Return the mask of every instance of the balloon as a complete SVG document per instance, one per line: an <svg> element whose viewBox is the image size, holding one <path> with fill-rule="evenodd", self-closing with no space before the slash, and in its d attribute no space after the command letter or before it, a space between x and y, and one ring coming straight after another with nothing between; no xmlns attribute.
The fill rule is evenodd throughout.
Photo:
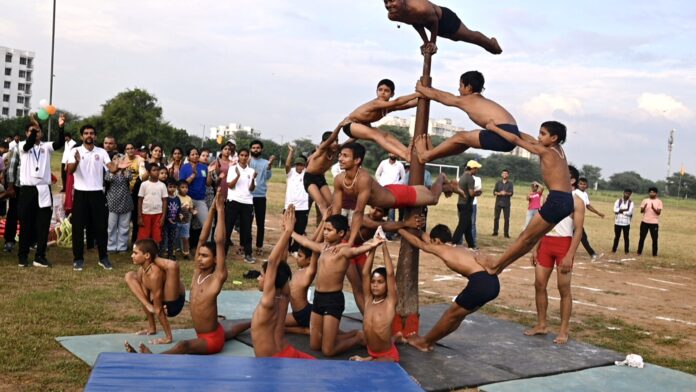
<svg viewBox="0 0 696 392"><path fill-rule="evenodd" d="M50 115L54 115L56 112L56 107L53 105L48 105L45 109L48 114Z"/></svg>
<svg viewBox="0 0 696 392"><path fill-rule="evenodd" d="M45 99L41 99L39 102L39 106L44 109L49 105L48 101Z"/></svg>
<svg viewBox="0 0 696 392"><path fill-rule="evenodd" d="M45 109L41 108L37 113L38 118L41 120L45 120L49 118L49 114Z"/></svg>

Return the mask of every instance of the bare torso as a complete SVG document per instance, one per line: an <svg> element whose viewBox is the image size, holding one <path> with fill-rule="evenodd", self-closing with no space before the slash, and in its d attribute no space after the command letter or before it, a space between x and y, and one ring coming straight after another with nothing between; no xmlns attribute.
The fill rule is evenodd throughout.
<svg viewBox="0 0 696 392"><path fill-rule="evenodd" d="M441 11L440 7L426 0L407 0L404 5L403 9L397 13L387 13L390 20L401 22L412 25L424 25L428 26L438 22Z"/></svg>
<svg viewBox="0 0 696 392"><path fill-rule="evenodd" d="M366 302L363 320L365 339L367 347L374 352L384 352L389 350L392 344L391 333L392 322L395 315L395 307L393 303L390 303L388 299L384 298L382 302L376 303L378 301L371 300Z"/></svg>
<svg viewBox="0 0 696 392"><path fill-rule="evenodd" d="M334 244L324 249L318 260L316 286L316 290L320 292L334 292L342 290L346 272L349 265L349 261L342 253L340 249L334 254L335 246L340 246L340 244Z"/></svg>
<svg viewBox="0 0 696 392"><path fill-rule="evenodd" d="M307 173L314 174L322 175L327 172L336 161L337 155L337 149L334 147L330 147L323 151L315 151L309 158L306 169Z"/></svg>
<svg viewBox="0 0 696 392"><path fill-rule="evenodd" d="M564 192L571 192L572 188L569 181L570 175L564 150L558 144L548 148L540 155L540 168L543 179L548 189Z"/></svg>
<svg viewBox="0 0 696 392"><path fill-rule="evenodd" d="M222 284L216 281L216 277L213 272L207 272L197 271L193 276L190 295L190 307L192 320L197 333L208 333L214 331L217 327L218 323L217 318L217 297L220 291Z"/></svg>
<svg viewBox="0 0 696 392"><path fill-rule="evenodd" d="M370 126L372 122L376 122L386 116L389 111L385 109L378 108L376 104L380 99L376 98L364 104L363 104L350 113L347 118L354 122L359 123Z"/></svg>
<svg viewBox="0 0 696 392"><path fill-rule="evenodd" d="M308 289L314 279L314 275L310 276L307 268L301 268L293 274L292 280L290 282L290 304L293 311L299 311L303 309L308 305L307 294Z"/></svg>
<svg viewBox="0 0 696 392"><path fill-rule="evenodd" d="M485 129L487 123L493 120L495 124L511 124L516 125L516 121L512 115L504 108L496 102L486 98L479 94L471 94L471 95L459 97L460 104L456 106L465 111L471 120L483 129Z"/></svg>
<svg viewBox="0 0 696 392"><path fill-rule="evenodd" d="M475 253L462 246L438 245L438 256L445 262L446 266L455 272L467 277L477 272L486 271L483 267L477 263Z"/></svg>
<svg viewBox="0 0 696 392"><path fill-rule="evenodd" d="M274 355L283 349L283 334L278 332L278 326L281 319L284 327L285 314L287 311L288 301L287 297L277 292L272 308L270 308L258 305L252 317L251 324L251 333L253 346L256 357L269 357Z"/></svg>
<svg viewBox="0 0 696 392"><path fill-rule="evenodd" d="M357 198L360 192L369 189L370 195L367 204L374 207L378 207L389 208L394 205L396 201L392 193L387 190L371 177L370 174L360 167L356 173L356 178L352 179L346 177L346 172L340 173L334 181L338 181L344 195L351 196Z"/></svg>

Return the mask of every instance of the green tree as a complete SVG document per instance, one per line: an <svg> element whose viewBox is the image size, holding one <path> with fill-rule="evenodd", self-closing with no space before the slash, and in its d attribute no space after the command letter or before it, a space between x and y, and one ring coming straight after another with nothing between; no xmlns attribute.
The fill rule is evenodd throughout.
<svg viewBox="0 0 696 392"><path fill-rule="evenodd" d="M612 175L609 180L609 187L614 190L632 189L634 193L647 193L648 188L655 186L654 182L648 179L644 179L641 175L633 171L628 171L624 172L618 173Z"/></svg>
<svg viewBox="0 0 696 392"><path fill-rule="evenodd" d="M598 182L601 178L601 168L596 166L585 164L587 165L583 165L580 171L582 177L585 177L588 181L588 186L593 189Z"/></svg>
<svg viewBox="0 0 696 392"><path fill-rule="evenodd" d="M686 173L682 176L679 172L675 172L673 175L667 178L667 191L670 196L677 196L682 197L692 195L696 192L696 178L693 174Z"/></svg>
<svg viewBox="0 0 696 392"><path fill-rule="evenodd" d="M499 177L503 169L507 169L510 174L510 178L513 182L518 181L525 181L529 182L542 180L539 165L537 161L521 157L503 154L492 154L481 161L482 167L480 170L480 175L490 177Z"/></svg>

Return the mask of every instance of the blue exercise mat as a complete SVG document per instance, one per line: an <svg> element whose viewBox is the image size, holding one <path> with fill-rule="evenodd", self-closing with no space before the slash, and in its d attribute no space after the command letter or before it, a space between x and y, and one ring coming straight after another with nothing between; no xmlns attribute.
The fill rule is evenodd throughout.
<svg viewBox="0 0 696 392"><path fill-rule="evenodd" d="M632 368L620 366L606 366L550 376L510 381L482 386L481 390L487 392L506 392L529 391L564 392L620 391L634 392L639 391L696 391L696 376L651 364L646 364L643 369Z"/></svg>
<svg viewBox="0 0 696 392"><path fill-rule="evenodd" d="M85 391L112 391L117 390L140 391L166 390L187 391L299 391L393 391L406 392L422 390L399 365L391 363L309 360L274 358L252 358L221 356L168 355L150 355L119 353L104 353L99 356L86 385Z"/></svg>

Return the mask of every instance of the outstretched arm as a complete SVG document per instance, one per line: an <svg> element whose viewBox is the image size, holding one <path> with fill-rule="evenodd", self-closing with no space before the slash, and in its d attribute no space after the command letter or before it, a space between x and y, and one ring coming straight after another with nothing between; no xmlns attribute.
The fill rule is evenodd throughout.
<svg viewBox="0 0 696 392"><path fill-rule="evenodd" d="M227 278L228 272L225 261L226 240L225 213L224 200L220 191L215 198L215 204L217 212L217 225L215 233L216 255L216 264L215 273L222 285ZM212 211L208 218L213 215Z"/></svg>
<svg viewBox="0 0 696 392"><path fill-rule="evenodd" d="M287 175L290 171L292 167L293 157L293 151L294 151L292 146L288 145L288 154L286 158L285 165L285 169Z"/></svg>
<svg viewBox="0 0 696 392"><path fill-rule="evenodd" d="M424 98L430 99L445 105L447 106L458 107L466 111L466 107L463 107L462 98L454 95L447 92L443 91L430 87L423 86L419 80L416 85L416 91L420 93Z"/></svg>
<svg viewBox="0 0 696 392"><path fill-rule="evenodd" d="M287 249L289 240L292 234L295 223L295 207L291 203L285 211L282 221L282 225L283 231L278 241L271 252L269 256L267 267L265 273L262 298L261 297L260 305L271 309L274 305L276 292L275 283L278 266L281 263L283 255Z"/></svg>
<svg viewBox="0 0 696 392"><path fill-rule="evenodd" d="M488 122L485 128L497 134L507 141L520 147L525 149L534 154L539 155L545 152L548 149L542 145L535 140L533 141L528 141L528 137L520 137L512 133L507 132L500 128L492 121ZM523 131L519 133L523 136ZM530 135L526 135L530 137Z"/></svg>
<svg viewBox="0 0 696 392"><path fill-rule="evenodd" d="M206 220L203 224L201 231L197 248L205 244L210 235L214 218L217 210L217 202L212 205ZM223 224L224 222L224 214L223 216ZM195 262L194 265L198 265Z"/></svg>
<svg viewBox="0 0 696 392"><path fill-rule="evenodd" d="M314 252L319 252L323 251L323 244L318 242L312 241L305 236L294 232L291 235L292 239L299 243L300 245L313 251Z"/></svg>
<svg viewBox="0 0 696 392"><path fill-rule="evenodd" d="M368 216L365 216L363 220L362 226L370 230L376 230L380 226L382 226L383 230L387 232L396 232L400 229L404 228L408 228L417 229L423 226L424 222L424 219L422 215L414 215L402 221L376 221L372 219Z"/></svg>
<svg viewBox="0 0 696 392"><path fill-rule="evenodd" d="M333 200L331 206L331 214L333 215L341 213L343 202L343 189L341 185L343 181L345 174L341 172L334 180L334 185Z"/></svg>
<svg viewBox="0 0 696 392"><path fill-rule="evenodd" d="M383 243L383 257L387 275L386 284L387 282L387 300L395 305L397 301L397 288L394 269L391 257L386 243Z"/></svg>
<svg viewBox="0 0 696 392"><path fill-rule="evenodd" d="M385 240L381 238L377 238L360 246L356 247L346 247L340 248L346 258L350 259L354 258L359 255L368 252L382 244Z"/></svg>
<svg viewBox="0 0 696 392"><path fill-rule="evenodd" d="M320 144L317 148L317 150L313 155L324 151L332 144L338 139L338 135L343 125L345 124L345 119L344 121L340 122L332 132L331 136L321 143Z"/></svg>
<svg viewBox="0 0 696 392"><path fill-rule="evenodd" d="M373 248L369 253L366 261L361 272L362 278L362 286L365 302L366 303L372 300L371 285L371 272L373 264L376 251L376 248Z"/></svg>
<svg viewBox="0 0 696 392"><path fill-rule="evenodd" d="M384 101L378 100L371 102L372 110L376 110L385 109L389 111L403 110L417 106L417 99L422 95L417 92L411 94L405 95L389 101Z"/></svg>

